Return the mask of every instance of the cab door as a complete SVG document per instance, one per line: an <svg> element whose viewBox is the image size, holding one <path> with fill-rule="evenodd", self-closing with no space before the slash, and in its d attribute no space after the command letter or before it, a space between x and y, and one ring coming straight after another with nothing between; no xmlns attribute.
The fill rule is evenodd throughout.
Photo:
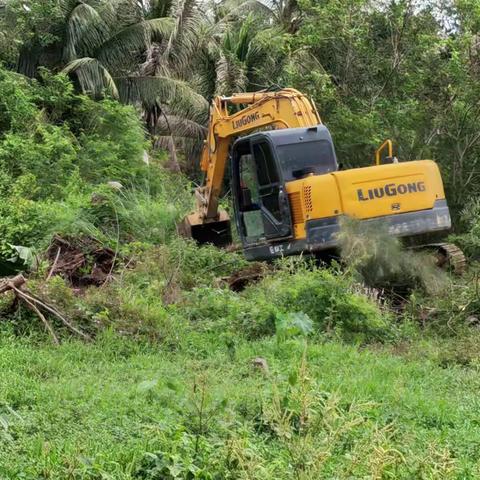
<svg viewBox="0 0 480 480"><path fill-rule="evenodd" d="M237 225L244 244L255 244L265 240L269 241L282 240L292 236L292 224L289 204L283 181L271 143L264 137L256 135L250 141L243 139L233 148L233 187L237 217Z"/></svg>

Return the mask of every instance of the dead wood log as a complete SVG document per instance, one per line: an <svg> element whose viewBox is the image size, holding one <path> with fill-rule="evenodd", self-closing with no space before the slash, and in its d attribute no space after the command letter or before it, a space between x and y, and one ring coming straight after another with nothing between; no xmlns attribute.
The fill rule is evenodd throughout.
<svg viewBox="0 0 480 480"><path fill-rule="evenodd" d="M2 281L0 281L0 294L13 290L12 286L19 289L26 283L26 278L22 275L20 274L12 278L7 278Z"/></svg>

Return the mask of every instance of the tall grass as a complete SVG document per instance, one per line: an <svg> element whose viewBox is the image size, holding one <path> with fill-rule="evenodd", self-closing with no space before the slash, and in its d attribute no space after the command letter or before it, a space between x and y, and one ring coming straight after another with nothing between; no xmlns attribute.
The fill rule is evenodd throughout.
<svg viewBox="0 0 480 480"><path fill-rule="evenodd" d="M319 344L290 340L280 348L273 338L248 343L238 338L234 357L215 333L184 336L181 347L173 352L154 345L120 338L107 332L95 344L67 343L55 348L26 339L14 339L4 330L0 337L0 478L35 480L39 478L125 479L211 479L215 478L272 479L360 478L433 479L477 478L478 470L474 446L480 441L476 420L477 386L470 370L457 367L446 369L424 359L408 361L389 354L375 354L349 346L330 343ZM267 375L252 366L252 360L261 355L270 366Z"/></svg>

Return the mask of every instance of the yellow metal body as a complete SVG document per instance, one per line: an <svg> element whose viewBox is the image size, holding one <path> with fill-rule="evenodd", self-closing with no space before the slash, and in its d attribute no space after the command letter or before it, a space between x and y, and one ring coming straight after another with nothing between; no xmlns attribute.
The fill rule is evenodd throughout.
<svg viewBox="0 0 480 480"><path fill-rule="evenodd" d="M306 236L305 221L344 215L359 219L372 218L433 208L436 200L445 198L442 180L437 164L429 159L402 163L381 165L335 172L322 175L313 175L286 183L286 189L289 196L292 213L295 239L302 239Z"/></svg>

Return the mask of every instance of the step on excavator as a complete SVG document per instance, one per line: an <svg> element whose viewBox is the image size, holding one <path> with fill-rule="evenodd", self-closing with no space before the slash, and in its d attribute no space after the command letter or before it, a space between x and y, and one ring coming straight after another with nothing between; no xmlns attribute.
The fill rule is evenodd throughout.
<svg viewBox="0 0 480 480"><path fill-rule="evenodd" d="M211 104L208 133L201 160L201 170L206 173L204 185L195 190L196 210L185 218L178 228L181 234L194 238L199 244L208 243L227 247L232 241L230 218L226 211L219 208L219 200L228 163L230 168L235 221L245 256L248 260L266 260L303 253L318 254L334 251L338 245L337 237L343 216L387 228L390 235L404 238L408 244L434 249L440 262L460 274L465 268L465 256L455 245L439 241L450 229L451 221L439 168L432 159L401 162L393 156L391 140L387 140L376 152L374 166L339 170L333 142L328 129L322 122L313 102L297 90L288 88L282 90L235 94L229 97L216 97Z"/></svg>

